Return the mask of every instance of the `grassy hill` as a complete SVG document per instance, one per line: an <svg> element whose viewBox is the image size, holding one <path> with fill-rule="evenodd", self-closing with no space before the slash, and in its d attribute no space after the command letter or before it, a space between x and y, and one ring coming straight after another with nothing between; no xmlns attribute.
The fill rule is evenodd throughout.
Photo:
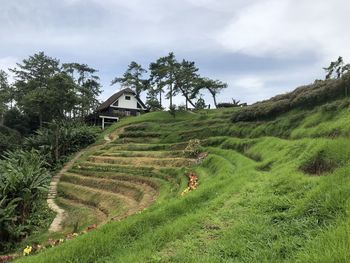
<svg viewBox="0 0 350 263"><path fill-rule="evenodd" d="M275 262L348 262L350 258L350 182L349 178L350 166L350 99L335 95L308 105L297 104L275 111L276 99L241 109L204 110L196 113L178 113L174 120L167 112L150 113L139 117L125 119L111 128L109 132L115 131L120 135L109 144L92 148L63 176L59 185L59 204L68 211L68 217L64 223L64 233L74 230L80 230L93 223L101 224L97 229L33 256L22 258L18 262ZM190 139L201 139L202 151L210 153L203 162L196 164L194 159L186 158L182 151ZM181 197L187 183L185 173L194 170L199 176L199 188ZM330 81L325 87L338 87L336 81ZM269 115L264 112L268 107Z"/></svg>

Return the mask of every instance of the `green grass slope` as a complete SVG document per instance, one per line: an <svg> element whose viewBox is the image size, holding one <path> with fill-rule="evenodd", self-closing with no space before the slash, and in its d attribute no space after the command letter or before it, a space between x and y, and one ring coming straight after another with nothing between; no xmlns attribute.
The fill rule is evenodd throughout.
<svg viewBox="0 0 350 263"><path fill-rule="evenodd" d="M89 223L102 221L112 215L122 213L124 208L118 205L118 195L111 193L111 187L119 181L125 184L119 184L117 193L131 192L130 198L137 202L144 191L140 187L145 183L133 184L131 182L147 182L157 194L156 201L146 209L120 220L101 225L96 230L33 256L22 258L18 262L263 262L350 262L350 162L350 116L349 99L337 99L311 107L295 107L272 118L235 122L230 121L237 110L232 109L203 111L195 113L179 113L174 120L167 112L150 113L139 117L126 119L112 127L109 132L124 126L123 134L112 143L82 159L63 179L60 190L63 204L73 210L83 203L87 204L80 215L85 215ZM201 164L184 168L167 163L169 158L182 159L181 150L189 139L200 138L204 150L210 154ZM185 170L194 169L199 176L199 188L183 196L179 195L186 185ZM96 184L104 191L100 193L85 191ZM133 158L131 164L125 163L125 158ZM104 207L100 206L100 199L104 201ZM84 191L78 191L80 186Z"/></svg>

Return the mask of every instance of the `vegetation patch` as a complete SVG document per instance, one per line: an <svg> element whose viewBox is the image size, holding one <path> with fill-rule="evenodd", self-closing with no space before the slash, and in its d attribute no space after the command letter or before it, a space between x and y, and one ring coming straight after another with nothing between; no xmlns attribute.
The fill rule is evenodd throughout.
<svg viewBox="0 0 350 263"><path fill-rule="evenodd" d="M126 131L119 135L120 138L145 138L143 137L150 138L155 138L161 136L161 134L157 132L153 132L137 131Z"/></svg>
<svg viewBox="0 0 350 263"><path fill-rule="evenodd" d="M269 162L264 162L255 166L258 171L262 171L266 172L270 171L272 167L273 161L267 161Z"/></svg>
<svg viewBox="0 0 350 263"><path fill-rule="evenodd" d="M200 140L196 139L189 141L187 146L186 147L183 151L183 154L188 158L197 158L198 156L201 152L201 147Z"/></svg>
<svg viewBox="0 0 350 263"><path fill-rule="evenodd" d="M322 150L318 152L313 156L311 158L304 162L300 169L304 172L311 175L320 175L334 171L338 166L338 165L334 160L327 158L328 156L325 151Z"/></svg>

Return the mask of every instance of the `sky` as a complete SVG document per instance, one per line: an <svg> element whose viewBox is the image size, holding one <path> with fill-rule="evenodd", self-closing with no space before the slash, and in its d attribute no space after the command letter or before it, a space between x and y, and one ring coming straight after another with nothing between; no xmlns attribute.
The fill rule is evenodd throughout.
<svg viewBox="0 0 350 263"><path fill-rule="evenodd" d="M244 102L251 103L290 91L299 86L311 83L316 79L325 78L323 68L339 56L343 56L346 62L350 62L350 34L347 29L350 22L350 1L346 0L184 0L170 1L165 0L0 0L0 68L5 70L31 55L43 50L49 56L58 58L62 62L74 62L85 63L99 70L103 92L99 99L104 100L120 89L118 86L109 86L114 77L122 75L131 61L135 61L148 68L149 63L173 51L179 60L185 59L195 61L201 75L226 82L229 87L218 96L218 102L230 102L232 98ZM203 91L203 96L209 104L213 104L210 95ZM183 104L183 98L177 97L174 103Z"/></svg>

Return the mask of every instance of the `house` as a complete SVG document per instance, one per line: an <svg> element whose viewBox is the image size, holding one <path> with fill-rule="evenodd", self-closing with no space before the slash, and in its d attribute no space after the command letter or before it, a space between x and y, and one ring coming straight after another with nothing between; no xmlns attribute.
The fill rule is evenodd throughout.
<svg viewBox="0 0 350 263"><path fill-rule="evenodd" d="M128 88L125 88L114 94L97 108L95 114L95 119L98 118L101 122L103 130L105 125L119 120L120 117L127 116L138 116L143 112L148 111L145 105L132 89Z"/></svg>

